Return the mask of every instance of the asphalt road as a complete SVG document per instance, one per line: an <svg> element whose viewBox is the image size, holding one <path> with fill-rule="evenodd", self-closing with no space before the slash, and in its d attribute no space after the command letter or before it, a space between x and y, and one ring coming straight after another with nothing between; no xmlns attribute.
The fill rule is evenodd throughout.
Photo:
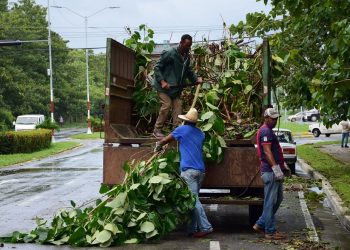
<svg viewBox="0 0 350 250"><path fill-rule="evenodd" d="M98 192L102 177L102 154L103 140L83 141L84 146L67 153L60 154L46 159L0 169L0 212L1 216L0 225L0 237L15 231L28 232L35 227L35 217L40 217L49 220L55 212L62 208L70 207L70 200L74 200L79 205L90 203L90 206L99 196ZM248 207L235 205L209 205L205 206L208 216L214 227L215 232L204 239L196 239L187 236L183 227L171 234L165 239L158 243L122 246L121 249L210 249L214 250L223 249L282 249L290 246L295 241L307 247L306 237L310 236L315 242L310 244L314 245L318 242L327 241L333 247L339 246L343 249L350 245L349 233L345 231L329 209L320 204L310 212L305 207L305 201L301 198L302 194L297 191L287 191L281 207L277 214L277 223L279 230L288 232L289 236L288 241L280 242L273 242L267 241L260 235L252 231L251 227L248 222ZM32 244L5 244L2 249L77 249L67 246L60 247L50 246L43 246ZM303 175L298 165L296 173ZM97 248L78 248L82 249L99 249Z"/></svg>

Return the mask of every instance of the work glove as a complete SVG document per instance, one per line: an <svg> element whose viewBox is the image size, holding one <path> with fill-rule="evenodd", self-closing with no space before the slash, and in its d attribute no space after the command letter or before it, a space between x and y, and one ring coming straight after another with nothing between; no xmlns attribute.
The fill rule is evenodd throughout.
<svg viewBox="0 0 350 250"><path fill-rule="evenodd" d="M160 143L159 141L157 142L156 143L154 150L155 153L161 151L163 148Z"/></svg>
<svg viewBox="0 0 350 250"><path fill-rule="evenodd" d="M280 164L275 164L277 165L272 166L272 169L274 173L275 177L275 179L279 181L282 180L283 180L284 176L284 175L279 165Z"/></svg>

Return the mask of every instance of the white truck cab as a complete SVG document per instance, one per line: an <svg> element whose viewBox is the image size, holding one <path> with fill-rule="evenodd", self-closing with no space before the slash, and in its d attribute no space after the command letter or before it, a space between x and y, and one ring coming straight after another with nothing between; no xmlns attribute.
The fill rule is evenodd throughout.
<svg viewBox="0 0 350 250"><path fill-rule="evenodd" d="M27 114L29 115L24 115L18 116L15 122L13 123L15 127L15 131L26 130L31 130L35 129L37 125L41 124L45 120L45 116L40 114Z"/></svg>

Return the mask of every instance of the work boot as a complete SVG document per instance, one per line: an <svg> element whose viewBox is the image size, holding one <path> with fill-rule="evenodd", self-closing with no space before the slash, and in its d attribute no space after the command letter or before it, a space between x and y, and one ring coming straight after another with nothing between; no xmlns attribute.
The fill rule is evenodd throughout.
<svg viewBox="0 0 350 250"><path fill-rule="evenodd" d="M159 139L164 138L164 134L160 131L162 130L156 129L154 129L153 134L155 137Z"/></svg>

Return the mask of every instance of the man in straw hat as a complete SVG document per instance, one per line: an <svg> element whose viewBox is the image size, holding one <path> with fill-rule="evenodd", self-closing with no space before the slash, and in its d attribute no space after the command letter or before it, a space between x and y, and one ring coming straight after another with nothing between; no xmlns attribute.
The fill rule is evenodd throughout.
<svg viewBox="0 0 350 250"><path fill-rule="evenodd" d="M214 231L208 219L202 205L199 200L198 196L201 185L205 175L205 167L203 157L203 147L205 136L203 132L196 126L198 119L198 113L195 108L191 108L185 115L178 115L179 118L184 121L184 125L179 126L167 136L160 141L156 143L155 151L160 151L164 145L172 141L177 140L179 143L180 156L181 156L180 164L181 176L186 182L189 188L196 197L196 202L194 210L191 213L191 220L188 226L188 234L197 237L202 237Z"/></svg>
<svg viewBox="0 0 350 250"><path fill-rule="evenodd" d="M284 173L290 175L290 171L284 162L283 153L278 140L272 129L276 126L277 121L280 116L277 110L273 108L267 108L264 113L264 123L258 130L256 137L258 153L261 163L260 165L261 177L264 184L264 202L263 213L253 227L254 230L265 234L265 239L281 240L286 238L286 234L276 230L275 219L275 215L283 199L283 184Z"/></svg>

